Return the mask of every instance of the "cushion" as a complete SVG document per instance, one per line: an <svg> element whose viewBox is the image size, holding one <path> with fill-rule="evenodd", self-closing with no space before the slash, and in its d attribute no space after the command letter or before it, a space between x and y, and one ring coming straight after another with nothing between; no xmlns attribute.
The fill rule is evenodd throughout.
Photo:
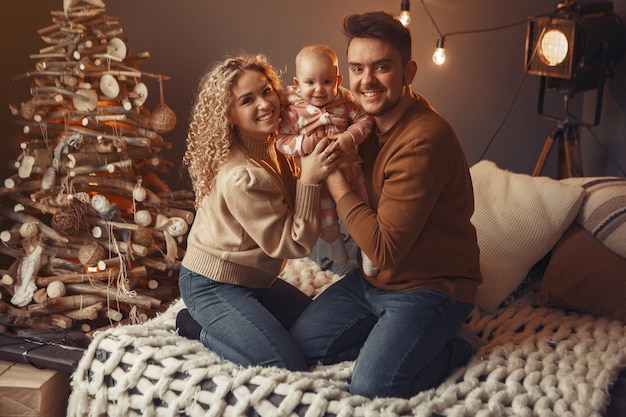
<svg viewBox="0 0 626 417"><path fill-rule="evenodd" d="M584 193L582 187L563 183L547 177L533 177L529 175L510 172L499 168L492 161L481 161L470 168L474 190L475 210L471 220L476 229L480 255L480 260L483 282L479 288L475 304L486 311L492 312L497 309L504 299L519 286L533 266L547 254L574 220L583 201Z"/></svg>
<svg viewBox="0 0 626 417"><path fill-rule="evenodd" d="M612 177L585 177L581 178L571 178L560 180L565 184L581 186L585 191L585 199L576 220L582 226L605 245L620 256L626 259L626 178Z"/></svg>
<svg viewBox="0 0 626 417"><path fill-rule="evenodd" d="M626 322L626 259L618 255L604 245L582 226L574 222L555 246L541 283L540 294L542 302L548 305L565 307L584 312L621 320Z"/></svg>

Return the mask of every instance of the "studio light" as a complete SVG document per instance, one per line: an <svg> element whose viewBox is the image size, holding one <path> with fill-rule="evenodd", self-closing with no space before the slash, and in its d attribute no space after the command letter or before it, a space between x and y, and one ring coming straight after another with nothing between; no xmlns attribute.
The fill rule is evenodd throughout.
<svg viewBox="0 0 626 417"><path fill-rule="evenodd" d="M540 175L552 148L555 143L559 144L558 165L558 178L583 176L582 161L580 150L580 126L590 127L599 124L605 81L608 76L612 75L612 68L616 62L620 60L626 51L626 29L621 19L613 11L613 3L609 1L591 1L587 2L565 1L556 4L555 10L550 16L533 18L528 21L525 58L525 69L527 73L541 76L539 92L538 113L555 123L548 136L533 172L533 176ZM569 100L575 93L596 89L596 104L593 122L585 122L571 113L568 107ZM564 95L564 107L561 118L544 113L544 103L546 88Z"/></svg>
<svg viewBox="0 0 626 417"><path fill-rule="evenodd" d="M402 0L401 5L401 11L398 17L398 19L402 24L403 26L408 27L411 21L410 10L410 0Z"/></svg>
<svg viewBox="0 0 626 417"><path fill-rule="evenodd" d="M573 93L597 88L603 81L613 63L623 57L626 40L626 34L622 21L613 11L613 3L609 1L580 2L566 1L557 4L554 13L549 16L530 19L528 23L525 63L527 73L547 77L547 87L565 93Z"/></svg>

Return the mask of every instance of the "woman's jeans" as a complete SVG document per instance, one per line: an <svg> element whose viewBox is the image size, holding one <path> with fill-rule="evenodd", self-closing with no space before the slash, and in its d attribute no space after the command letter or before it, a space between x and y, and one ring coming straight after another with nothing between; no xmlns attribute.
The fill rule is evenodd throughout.
<svg viewBox="0 0 626 417"><path fill-rule="evenodd" d="M356 359L354 370L350 386L350 393L370 397L410 397L421 391L437 386L448 376L453 369L466 363L472 353L472 346L467 341L453 337L473 308L472 304L463 303L441 293L427 289L417 289L402 291L391 291L379 289L369 284L357 269L325 290L304 312L290 330L302 348L309 364L329 364Z"/></svg>
<svg viewBox="0 0 626 417"><path fill-rule="evenodd" d="M182 267L179 276L179 285L182 298L191 315L202 327L200 339L205 346L225 359L246 366L275 366L292 370L307 370L307 364L303 354L293 337L288 330L305 308L312 301L309 297L282 279L277 279L270 289L256 289L217 282Z"/></svg>

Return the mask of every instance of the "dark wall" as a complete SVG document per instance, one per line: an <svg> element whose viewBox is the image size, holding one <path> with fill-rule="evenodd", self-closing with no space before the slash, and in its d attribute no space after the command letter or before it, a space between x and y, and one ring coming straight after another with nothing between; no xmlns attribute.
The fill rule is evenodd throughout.
<svg viewBox="0 0 626 417"><path fill-rule="evenodd" d="M553 11L556 2L549 0L504 1L476 0L425 1L440 31L446 33L490 28L521 22L507 29L449 36L446 43L448 61L444 67L436 67L430 59L439 34L419 1L413 0L411 9L414 44L413 52L419 68L412 88L428 97L432 103L455 126L471 165L481 158L493 160L500 166L515 172L531 173L552 124L536 113L539 77L524 75L523 66L526 31L524 19ZM108 15L119 16L125 33L130 39L128 46L134 52L148 51L151 55L140 68L145 71L172 76L164 83L165 103L177 113L178 125L164 137L175 145L168 157L175 165L166 179L174 189L187 186L178 173L184 147L189 111L199 79L209 64L225 55L243 51L265 53L276 67L283 70L283 82L290 83L293 76L293 58L300 47L311 42L325 42L339 51L341 70L345 76L345 40L340 29L343 16L348 13L376 10L399 11L401 0L318 0L314 1L244 0L105 0ZM19 134L12 125L8 103L29 100L29 80L12 82L11 77L34 69L34 61L28 57L45 45L36 30L51 24L50 10L62 10L62 0L2 0L3 12L0 16L0 44L2 60L0 67L0 103L5 103L0 115L0 134L7 145L0 154L2 178L7 175L6 166L19 150L14 137ZM626 170L626 65L622 60L616 69L616 79L607 81L601 125L593 129L594 135L584 133L582 139L585 175L624 175L613 164L614 159ZM588 114L594 100L593 93L586 93L574 98L574 108ZM151 93L145 108L152 109L158 104L158 85L155 80L145 79ZM553 151L543 174L555 177L556 151ZM622 16L626 16L626 0L617 0L615 10ZM561 97L549 99L560 107Z"/></svg>

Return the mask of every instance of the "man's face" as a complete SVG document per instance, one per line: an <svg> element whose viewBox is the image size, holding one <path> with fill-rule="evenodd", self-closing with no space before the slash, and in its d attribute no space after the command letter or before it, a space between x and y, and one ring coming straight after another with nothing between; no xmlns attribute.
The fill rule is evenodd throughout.
<svg viewBox="0 0 626 417"><path fill-rule="evenodd" d="M352 38L348 48L348 64L350 88L355 98L360 104L365 112L375 117L383 117L394 109L400 101L405 91L405 85L406 77L405 68L402 64L400 53L390 45L378 39L364 38Z"/></svg>

